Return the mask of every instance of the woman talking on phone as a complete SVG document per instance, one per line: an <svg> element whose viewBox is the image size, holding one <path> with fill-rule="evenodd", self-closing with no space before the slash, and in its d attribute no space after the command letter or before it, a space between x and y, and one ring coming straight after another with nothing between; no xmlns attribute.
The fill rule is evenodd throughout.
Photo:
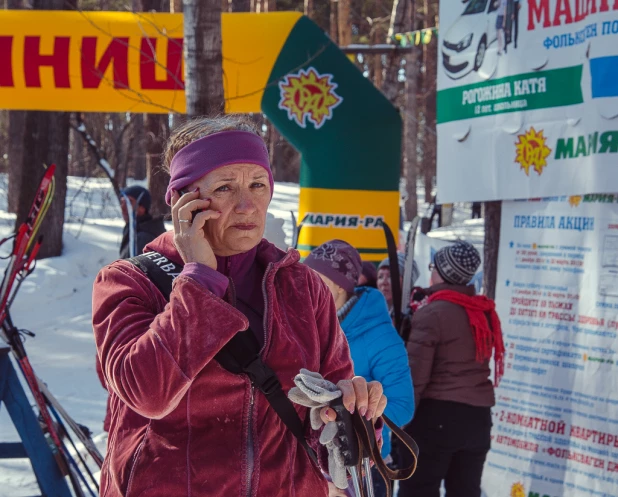
<svg viewBox="0 0 618 497"><path fill-rule="evenodd" d="M101 495L106 497L157 496L328 496L328 486L308 447L318 451L318 433L310 429L309 410L296 405L295 413L304 430L304 440L290 430L262 390L247 375L229 371L221 358L239 332L248 330L263 363L275 373L285 394L293 385L293 379L302 367L318 373L341 388L345 406L371 419L381 415L387 403L380 384L354 376L348 346L339 326L333 299L318 275L299 262L298 251L282 252L263 238L267 209L273 194L273 181L266 146L249 121L235 115L211 119L201 118L183 123L169 138L164 158L171 177L165 200L172 208L173 231L161 235L144 250L174 281L167 297L148 274L130 261L117 261L101 270L93 287L93 325L101 373L110 395L111 422L106 460L101 475ZM334 410L324 406L319 415L324 422L335 420ZM172 266L181 269L172 274Z"/></svg>

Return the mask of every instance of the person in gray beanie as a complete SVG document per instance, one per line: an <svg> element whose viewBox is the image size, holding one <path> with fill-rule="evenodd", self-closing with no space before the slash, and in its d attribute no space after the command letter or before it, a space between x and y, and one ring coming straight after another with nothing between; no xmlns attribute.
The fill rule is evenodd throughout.
<svg viewBox="0 0 618 497"><path fill-rule="evenodd" d="M393 302L391 281L390 268L390 261L388 257L379 264L378 269L377 287L384 296L389 307L389 311L392 315L393 309ZM405 254L398 252L397 255L400 280L400 285L402 285L405 265ZM412 287L417 280L419 279L420 273L417 263L413 260L412 281Z"/></svg>
<svg viewBox="0 0 618 497"><path fill-rule="evenodd" d="M460 241L437 251L434 257L434 267L440 278L446 283L454 285L468 285L474 276L481 263L480 254L474 246L467 242Z"/></svg>
<svg viewBox="0 0 618 497"><path fill-rule="evenodd" d="M469 284L481 264L480 254L470 243L459 241L439 250L429 268L431 272L430 287L421 291L427 296L418 303L412 318L407 350L414 383L417 412L406 430L417 442L422 455L415 474L408 480L401 482L399 497L439 497L442 481L446 489L446 497L480 497L482 471L491 440L491 408L495 403L494 388L503 373L504 348L500 322L495 310L495 303L483 296L475 295L475 287ZM495 380L491 382L489 361L495 359Z"/></svg>
<svg viewBox="0 0 618 497"><path fill-rule="evenodd" d="M119 253L122 260L130 257L130 226L129 211L127 205L127 201L131 203L135 226L135 234L136 254L138 255L142 253L145 246L166 231L162 216L157 216L153 217L150 213L151 201L151 196L149 192L146 188L135 185L124 189L120 200L122 216L126 224L124 228Z"/></svg>
<svg viewBox="0 0 618 497"><path fill-rule="evenodd" d="M384 297L378 290L366 286L356 287L362 268L360 255L352 246L341 240L331 240L314 249L303 263L316 271L330 290L333 296L339 322L348 342L354 366L354 374L363 377L368 381L378 381L383 385L384 395L389 399L385 412L397 425L403 426L411 419L414 409L414 398L411 375L404 343L398 335L392 323ZM382 433L383 438L382 457L389 463L391 453L390 430L385 426ZM382 497L386 495L386 486L376 470L374 470L375 497Z"/></svg>

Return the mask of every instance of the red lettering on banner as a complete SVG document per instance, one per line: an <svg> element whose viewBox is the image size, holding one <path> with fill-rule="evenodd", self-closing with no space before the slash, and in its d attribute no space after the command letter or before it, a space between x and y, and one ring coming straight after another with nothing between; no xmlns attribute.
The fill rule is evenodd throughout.
<svg viewBox="0 0 618 497"><path fill-rule="evenodd" d="M558 0L557 3L554 17L553 26L560 26L561 22L560 17L563 16L565 17L564 24L571 24L573 21L570 4L570 0Z"/></svg>
<svg viewBox="0 0 618 497"><path fill-rule="evenodd" d="M551 25L549 5L550 6L549 0L528 0L528 30L535 30L535 17L537 22L542 22L543 27L550 27Z"/></svg>
<svg viewBox="0 0 618 497"><path fill-rule="evenodd" d="M597 13L597 0L586 0L587 4L587 11L590 13L588 14L593 14Z"/></svg>
<svg viewBox="0 0 618 497"><path fill-rule="evenodd" d="M587 17L588 13L588 0L575 0L575 16L574 21L577 22L581 21Z"/></svg>
<svg viewBox="0 0 618 497"><path fill-rule="evenodd" d="M13 36L0 36L0 87L14 87L12 68L12 46Z"/></svg>
<svg viewBox="0 0 618 497"><path fill-rule="evenodd" d="M113 63L113 87L119 89L125 89L129 87L128 68L128 56L129 38L113 38L97 63L96 57L97 37L85 37L82 39L81 58L81 68L82 84L83 88L98 88L109 65Z"/></svg>
<svg viewBox="0 0 618 497"><path fill-rule="evenodd" d="M24 71L26 87L41 87L40 74L40 68L44 66L49 66L53 67L55 88L70 88L69 69L69 55L70 37L54 37L54 50L53 54L43 56L40 52L40 36L26 36L24 47Z"/></svg>
<svg viewBox="0 0 618 497"><path fill-rule="evenodd" d="M157 80L155 74L155 69L157 65L162 66L162 63L157 62L156 53L157 38L142 38L140 54L140 72L141 88L144 90L180 90L184 89L184 85L182 75L182 62L183 38L171 38L167 40L167 61L164 67L167 72L167 76L165 80Z"/></svg>

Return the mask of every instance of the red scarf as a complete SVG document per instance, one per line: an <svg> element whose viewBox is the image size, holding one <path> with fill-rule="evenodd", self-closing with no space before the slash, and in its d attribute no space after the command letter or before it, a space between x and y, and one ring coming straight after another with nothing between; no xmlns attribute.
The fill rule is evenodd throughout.
<svg viewBox="0 0 618 497"><path fill-rule="evenodd" d="M476 361L480 363L491 358L493 348L495 365L495 378L494 385L497 387L504 372L504 356L505 350L503 341L500 321L495 309L495 302L484 296L468 296L452 290L440 290L429 297L429 302L441 300L446 301L462 306L466 311L469 320L476 346Z"/></svg>

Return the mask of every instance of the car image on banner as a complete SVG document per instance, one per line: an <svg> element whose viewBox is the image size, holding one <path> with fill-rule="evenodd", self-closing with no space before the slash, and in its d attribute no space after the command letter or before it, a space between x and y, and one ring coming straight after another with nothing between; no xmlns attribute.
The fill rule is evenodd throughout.
<svg viewBox="0 0 618 497"><path fill-rule="evenodd" d="M444 36L442 46L442 59L445 72L451 79L459 79L473 71L477 71L482 67L488 47L497 41L497 35L496 24L499 2L495 0L470 0L465 7L464 11L453 24L449 27Z"/></svg>

